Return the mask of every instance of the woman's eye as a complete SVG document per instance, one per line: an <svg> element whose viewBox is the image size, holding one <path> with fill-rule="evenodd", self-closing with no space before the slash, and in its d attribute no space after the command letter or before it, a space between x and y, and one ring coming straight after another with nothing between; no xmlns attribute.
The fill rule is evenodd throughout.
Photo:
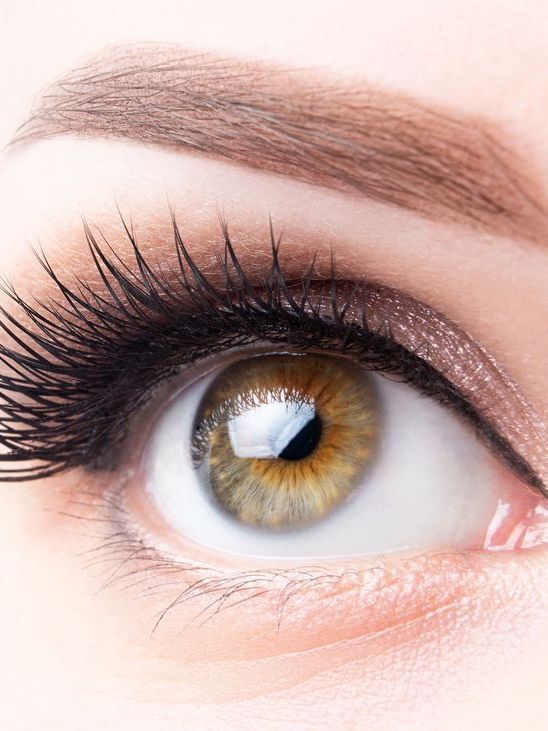
<svg viewBox="0 0 548 731"><path fill-rule="evenodd" d="M268 557L325 557L476 548L517 548L546 542L545 489L535 469L513 445L520 430L506 415L528 413L504 374L481 347L424 304L384 286L337 279L333 259L287 275L271 226L271 264L247 274L223 224L224 250L206 274L192 257L174 220L174 249L168 266L149 266L128 229L135 260L133 267L100 247L89 226L84 229L101 289L80 279L75 285L62 283L46 260L41 262L58 291L58 298L30 305L11 291L20 319L6 312L0 324L14 345L3 352L4 417L0 434L4 478L18 480L81 467L124 503L132 520L122 530L156 536L163 545L165 533L221 553ZM157 402L179 376L187 384L162 405ZM501 391L508 395L504 414L490 408L489 396L499 405ZM172 555L193 557L188 547Z"/></svg>
<svg viewBox="0 0 548 731"><path fill-rule="evenodd" d="M250 355L199 379L173 398L155 425L146 448L142 476L147 492L163 519L186 539L218 550L257 556L290 557L377 554L398 551L483 547L501 507L509 504L495 461L464 425L444 407L420 395L409 386L369 372L351 359L335 355L280 353ZM528 515L523 505L513 514L514 524Z"/></svg>

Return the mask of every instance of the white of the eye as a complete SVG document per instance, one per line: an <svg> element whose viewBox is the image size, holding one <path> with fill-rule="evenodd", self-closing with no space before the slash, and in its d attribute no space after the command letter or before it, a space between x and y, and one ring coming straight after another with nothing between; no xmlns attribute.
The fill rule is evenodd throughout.
<svg viewBox="0 0 548 731"><path fill-rule="evenodd" d="M373 464L348 500L320 522L307 527L278 533L242 524L222 510L202 483L192 464L189 448L193 418L203 395L217 373L200 380L177 396L161 416L150 439L145 460L146 489L166 521L187 539L225 552L272 557L309 557L374 554L416 549L465 548L479 536L497 507L499 494L490 456L470 431L449 411L432 400L421 396L410 387L373 374L380 405L382 422L379 452Z"/></svg>
<svg viewBox="0 0 548 731"><path fill-rule="evenodd" d="M277 458L294 438L316 415L315 407L307 403L298 403L294 401L286 401L282 393L277 400L272 400L252 407L228 421L228 434L233 451L236 456L242 458Z"/></svg>

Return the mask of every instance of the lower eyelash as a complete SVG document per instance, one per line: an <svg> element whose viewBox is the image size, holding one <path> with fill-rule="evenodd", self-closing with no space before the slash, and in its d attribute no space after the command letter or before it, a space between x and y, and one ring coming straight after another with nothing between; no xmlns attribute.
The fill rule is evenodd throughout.
<svg viewBox="0 0 548 731"><path fill-rule="evenodd" d="M43 254L37 258L59 293L59 300L28 305L11 287L2 288L23 315L18 319L0 307L0 326L11 339L14 347L0 346L0 359L7 370L0 379L0 442L9 452L0 456L0 479L16 481L48 476L78 466L104 470L116 468L125 433L124 428L155 386L188 365L226 349L245 346L261 341L301 350L311 349L353 355L365 368L395 376L457 411L524 481L542 490L542 483L529 465L444 376L422 359L391 339L387 327L368 329L365 305L358 319L349 316L349 302L364 292L367 285L354 286L337 280L333 261L330 280L314 281L314 259L300 281L287 281L279 257L280 242L270 227L271 261L268 273L255 285L246 274L235 252L225 223L221 223L225 243L224 256L217 261L216 284L201 271L188 251L173 218L174 242L178 265L176 270L156 271L145 260L130 229L124 224L133 251L135 270L131 269L105 241L103 249L86 223L84 230L92 259L103 286L103 294L79 279L70 287L61 281Z"/></svg>
<svg viewBox="0 0 548 731"><path fill-rule="evenodd" d="M300 640L306 622L303 618L303 610L316 620L319 611L333 612L333 621L339 618L337 596L352 592L352 606L356 608L358 600L362 611L358 631L363 634L369 620L377 629L377 617L387 615L387 630L417 616L417 606L429 607L462 599L461 582L472 576L475 583L485 578L486 566L476 563L475 556L482 554L481 550L449 551L399 557L391 562L389 557L376 557L362 569L328 562L285 567L268 565L264 568L224 569L185 560L149 545L149 537L141 534L124 504L123 490L101 489L83 494L74 486L76 497L68 496L68 510L62 513L78 522L87 539L97 542L78 556L84 569L94 572L99 584L98 593L113 589L126 593L132 601L141 600L152 610L150 634L154 635L168 621L174 620L176 636L181 637L188 631L195 632L224 612L234 609L240 619L242 610L249 609L256 623L257 601L266 600L267 604L258 606L262 620L279 633L296 627ZM490 561L496 560L496 554L490 554ZM92 525L100 528L90 532Z"/></svg>
<svg viewBox="0 0 548 731"><path fill-rule="evenodd" d="M133 597L145 599L158 595L165 603L165 595L176 592L153 619L152 634L158 629L167 616L181 607L195 603L200 607L180 631L202 626L220 613L257 598L269 596L275 600L275 614L278 631L282 625L284 613L290 601L311 591L327 591L335 589L341 581L357 580L357 572L350 569L303 565L298 567L233 570L227 571L204 564L187 561L148 545L146 537L140 535L125 507L122 492L108 489L96 492L79 493L77 498L70 497L68 509L61 514L88 526L103 525L107 529L85 534L87 538L97 538L97 544L79 555L85 569L94 571L100 581L99 592L111 588L129 591ZM382 570L379 566L373 570L378 573Z"/></svg>

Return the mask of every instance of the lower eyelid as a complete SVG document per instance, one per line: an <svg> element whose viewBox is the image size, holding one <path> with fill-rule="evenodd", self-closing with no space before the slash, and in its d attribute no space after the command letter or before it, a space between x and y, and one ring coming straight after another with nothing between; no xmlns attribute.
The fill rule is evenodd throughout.
<svg viewBox="0 0 548 731"><path fill-rule="evenodd" d="M102 590L116 593L118 602L129 601L130 615L161 644L167 641L171 655L177 646L186 660L203 660L205 655L226 650L227 628L230 636L230 659L239 660L310 651L350 641L358 642L357 657L364 651L375 653L402 643L458 632L463 620L468 626L481 625L487 613L493 611L493 623L500 608L508 605L518 612L520 594L527 596L544 582L537 577L547 572L546 547L517 552L494 553L476 550L407 556L394 556L291 566L249 566L243 570L228 566L195 564L192 560L174 557L150 546L150 537L139 535L115 493L106 497L92 491L69 510L73 517L96 519L103 537L87 538L89 548L80 556L84 564L91 567ZM198 637L208 638L205 649ZM135 610L142 603L143 612Z"/></svg>
<svg viewBox="0 0 548 731"><path fill-rule="evenodd" d="M228 625L237 658L256 657L256 646L249 640L259 634L275 643L275 654L304 651L344 641L361 639L373 644L405 640L410 627L410 637L437 629L441 620L450 627L459 615L480 617L488 603L510 600L515 587L511 578L518 566L520 580L528 574L526 568L546 570L546 547L500 553L477 550L411 555L388 555L383 557L313 562L246 561L244 569L228 557L223 561L213 560L205 554L196 560L195 550L176 555L170 554L168 545L159 545L157 536L140 529L121 488L103 487L91 483L88 475L88 489L81 494L71 491L65 514L84 519L77 524L85 527L89 518L100 530L82 556L83 563L93 568L102 588L145 603L144 615L149 623L146 629L161 637L184 643L188 633L226 631Z"/></svg>

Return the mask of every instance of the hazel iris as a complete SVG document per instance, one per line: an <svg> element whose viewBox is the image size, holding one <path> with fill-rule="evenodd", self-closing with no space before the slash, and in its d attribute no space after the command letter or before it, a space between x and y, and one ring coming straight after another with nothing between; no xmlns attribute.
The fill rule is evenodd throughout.
<svg viewBox="0 0 548 731"><path fill-rule="evenodd" d="M273 354L252 357L229 366L216 377L202 399L194 425L191 449L194 464L204 484L221 507L241 522L273 529L294 528L321 519L349 496L372 461L378 441L378 409L371 378L360 366L342 357L307 354Z"/></svg>

